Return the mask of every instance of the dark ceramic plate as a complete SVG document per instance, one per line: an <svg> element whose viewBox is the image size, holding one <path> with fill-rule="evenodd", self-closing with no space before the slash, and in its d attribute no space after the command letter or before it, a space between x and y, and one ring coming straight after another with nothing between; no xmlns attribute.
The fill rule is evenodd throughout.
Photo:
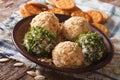
<svg viewBox="0 0 120 80"><path fill-rule="evenodd" d="M112 45L108 37L105 35L98 29L92 25L92 31L96 31L101 36L104 38L104 41L108 49L107 54L107 56L99 62L97 63L95 63L86 67L73 69L63 68L59 68L54 65L50 65L46 63L38 61L36 57L31 55L27 52L25 48L22 44L23 44L23 40L25 33L29 30L30 26L31 25L29 25L31 21L34 16L30 16L30 17L25 18L18 22L15 26L13 30L12 38L14 43L14 44L20 53L27 58L32 61L43 67L49 68L50 69L57 70L62 72L75 73L81 73L93 71L99 69L103 67L110 62L113 56L113 54L114 50ZM57 14L55 15L59 18L60 22L63 22L67 19L71 17L69 16L63 15L59 15Z"/></svg>

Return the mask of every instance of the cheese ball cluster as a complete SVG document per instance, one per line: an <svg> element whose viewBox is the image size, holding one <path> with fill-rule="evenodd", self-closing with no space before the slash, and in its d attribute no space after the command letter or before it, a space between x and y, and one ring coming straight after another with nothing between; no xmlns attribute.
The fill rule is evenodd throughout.
<svg viewBox="0 0 120 80"><path fill-rule="evenodd" d="M55 14L51 12L44 11L35 16L32 20L30 24L31 28L29 32L25 35L24 40L24 45L30 53L30 54L34 54L38 56L40 58L48 57L52 59L53 64L57 67L68 68L76 68L80 67L85 64L85 61L92 62L98 61L103 58L104 54L106 50L104 42L102 38L97 35L99 34L93 33L89 33L91 30L91 26L90 26L88 21L85 18L76 16L75 17L71 17L62 23L59 22L59 20Z"/></svg>

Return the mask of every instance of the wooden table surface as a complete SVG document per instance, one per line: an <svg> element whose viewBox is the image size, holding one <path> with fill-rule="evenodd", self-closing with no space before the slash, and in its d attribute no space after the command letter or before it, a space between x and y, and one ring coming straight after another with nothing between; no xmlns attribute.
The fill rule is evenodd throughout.
<svg viewBox="0 0 120 80"><path fill-rule="evenodd" d="M11 59L11 60L5 63L0 63L0 80L34 80L33 77L30 76L26 74L26 71L30 69L29 68L25 66L19 67L14 67L13 65L16 61ZM0 0L0 22L1 22L11 15L14 10L17 10L19 5L28 1L30 0ZM79 80L81 79L77 79L69 75L65 75L59 74L53 71L48 71L42 70L42 74L46 76L46 80ZM120 7L120 5L119 0L101 0L101 1L113 4ZM58 78L61 77L61 79Z"/></svg>

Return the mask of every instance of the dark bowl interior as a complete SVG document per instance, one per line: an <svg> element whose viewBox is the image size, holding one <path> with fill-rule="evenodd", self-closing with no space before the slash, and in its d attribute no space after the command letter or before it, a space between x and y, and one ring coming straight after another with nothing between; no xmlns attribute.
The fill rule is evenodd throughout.
<svg viewBox="0 0 120 80"><path fill-rule="evenodd" d="M54 65L50 65L44 62L41 62L37 60L37 57L33 56L28 53L23 45L23 40L25 33L29 30L30 26L30 23L33 17L34 18L35 16L36 15L32 16L31 16L23 19L16 24L13 30L13 32L12 36L13 42L15 46L21 54L30 60L34 62L43 67L49 68L50 69L57 70L62 72L75 73L81 73L93 71L99 69L103 67L110 62L113 56L113 54L114 50L112 45L108 37L101 31L97 28L92 25L91 24L92 28L92 31L94 31L98 33L99 33L99 35L103 37L105 43L108 49L107 54L107 56L99 62L97 63L95 63L86 67L73 69L65 68L59 68ZM56 14L57 17L59 18L60 22L63 22L67 19L71 17L69 16Z"/></svg>

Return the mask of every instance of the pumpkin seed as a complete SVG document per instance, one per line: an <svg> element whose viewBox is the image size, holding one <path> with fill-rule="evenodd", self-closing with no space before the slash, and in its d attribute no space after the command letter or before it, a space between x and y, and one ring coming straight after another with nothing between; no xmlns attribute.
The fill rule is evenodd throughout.
<svg viewBox="0 0 120 80"><path fill-rule="evenodd" d="M39 70L37 70L35 71L36 75L40 75L41 74Z"/></svg>
<svg viewBox="0 0 120 80"><path fill-rule="evenodd" d="M36 76L36 73L33 71L27 71L27 74L34 77Z"/></svg>
<svg viewBox="0 0 120 80"><path fill-rule="evenodd" d="M36 80L45 80L45 76L42 75L38 75L33 78Z"/></svg>
<svg viewBox="0 0 120 80"><path fill-rule="evenodd" d="M22 65L25 63L20 62L18 62L13 65L16 67L24 66Z"/></svg>
<svg viewBox="0 0 120 80"><path fill-rule="evenodd" d="M6 62L9 61L9 58L1 58L0 60L1 64L2 62Z"/></svg>

